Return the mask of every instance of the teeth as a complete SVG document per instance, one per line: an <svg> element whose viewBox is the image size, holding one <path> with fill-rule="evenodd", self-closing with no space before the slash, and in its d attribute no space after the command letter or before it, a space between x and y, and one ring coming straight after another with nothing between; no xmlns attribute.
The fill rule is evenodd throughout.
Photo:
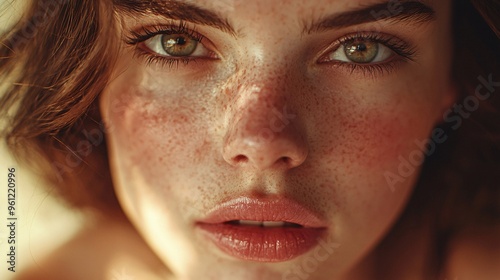
<svg viewBox="0 0 500 280"><path fill-rule="evenodd" d="M266 221L262 222L263 226L266 227L281 227L285 225L285 222L277 221Z"/></svg>
<svg viewBox="0 0 500 280"><path fill-rule="evenodd" d="M263 225L261 224L263 223L259 221L243 220L239 220L239 224L242 225L259 226Z"/></svg>
<svg viewBox="0 0 500 280"><path fill-rule="evenodd" d="M240 220L238 221L240 225L254 226L269 227L283 227L285 224L285 222L281 221L261 221L244 220Z"/></svg>

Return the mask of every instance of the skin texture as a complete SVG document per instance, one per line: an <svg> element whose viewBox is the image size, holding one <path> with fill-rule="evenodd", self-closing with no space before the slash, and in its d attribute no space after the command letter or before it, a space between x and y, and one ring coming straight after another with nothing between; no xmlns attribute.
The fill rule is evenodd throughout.
<svg viewBox="0 0 500 280"><path fill-rule="evenodd" d="M123 43L113 77L100 99L101 114L108 127L107 141L115 188L121 204L131 222L174 279L280 279L290 271L302 267L306 259L314 258L313 250L290 261L279 263L245 262L225 255L204 238L193 224L221 202L240 195L267 196L280 195L292 198L318 213L328 222L328 234L323 240L339 245L307 275L308 279L357 279L354 273L370 275L370 267L364 259L387 232L402 210L418 177L418 168L395 185L390 185L384 175L388 172L397 174L402 158L407 159L412 152L421 153L415 143L427 138L455 95L450 80L450 1L435 1L429 4L436 10L436 20L427 23L389 22L369 23L303 35L301 24L309 19L358 8L373 1L322 0L308 1L228 1L223 4L213 1L196 1L197 5L209 10L222 5L220 11L238 31L235 37L211 27L195 26L197 32L207 37L201 42L217 56L172 66L146 63L144 57L133 55L138 49ZM372 71L318 63L319 59L333 49L332 42L356 31L382 33L397 37L414 47L416 53L413 61L404 61ZM135 18L122 16L122 34L153 24L166 25L170 22L154 16Z"/></svg>

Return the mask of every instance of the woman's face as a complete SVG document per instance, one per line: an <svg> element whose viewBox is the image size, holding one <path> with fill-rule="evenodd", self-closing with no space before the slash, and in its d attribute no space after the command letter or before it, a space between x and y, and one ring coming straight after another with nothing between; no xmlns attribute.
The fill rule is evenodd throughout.
<svg viewBox="0 0 500 280"><path fill-rule="evenodd" d="M117 9L121 51L109 85L100 99L100 108L108 129L107 139L114 186L123 209L153 250L175 275L183 279L313 279L345 273L356 265L386 233L406 203L418 176L423 145L453 97L449 76L451 51L450 26L450 1L420 1L316 0L306 1L181 0L175 1L146 1L128 1ZM143 15L128 9L124 5L136 5Z"/></svg>

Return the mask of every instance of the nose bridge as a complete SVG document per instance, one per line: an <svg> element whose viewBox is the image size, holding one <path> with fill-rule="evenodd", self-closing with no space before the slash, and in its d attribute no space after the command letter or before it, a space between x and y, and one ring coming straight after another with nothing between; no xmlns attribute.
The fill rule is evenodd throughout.
<svg viewBox="0 0 500 280"><path fill-rule="evenodd" d="M269 121L276 118L281 120L286 124L290 123L286 118L283 119L280 112L285 110L288 98L286 94L286 89L272 82L279 83L279 81L263 78L268 81L252 81L241 86L237 93L235 108L237 111L234 117L243 120L247 123L248 128L266 127L266 123L269 128L277 128L277 124Z"/></svg>
<svg viewBox="0 0 500 280"><path fill-rule="evenodd" d="M228 123L224 143L224 159L233 165L240 165L251 166L260 170L276 166L284 166L293 167L301 164L307 153L303 139L294 124L297 116L289 101L290 97L289 86L287 68L283 65L279 67L275 65L257 65L243 70L238 75L228 94L232 94L232 103L228 112Z"/></svg>
<svg viewBox="0 0 500 280"><path fill-rule="evenodd" d="M291 110L289 103L289 94L287 90L286 80L288 79L288 74L284 71L279 69L286 69L283 67L271 67L263 65L244 69L238 77L238 81L231 92L234 96L232 98L232 112L229 112L230 123L234 125L238 124L247 133L251 133L259 135L259 137L252 137L253 141L262 141L271 139L277 133L283 132L286 128L296 116Z"/></svg>
<svg viewBox="0 0 500 280"><path fill-rule="evenodd" d="M238 72L235 76L236 78L231 86L230 93L232 95L233 105L243 113L242 109L246 109L245 111L256 114L257 111L266 112L274 111L285 106L290 96L289 88L291 84L289 81L290 69L285 62L279 61L279 57L265 63L258 57L254 57L251 63L245 63L246 67Z"/></svg>

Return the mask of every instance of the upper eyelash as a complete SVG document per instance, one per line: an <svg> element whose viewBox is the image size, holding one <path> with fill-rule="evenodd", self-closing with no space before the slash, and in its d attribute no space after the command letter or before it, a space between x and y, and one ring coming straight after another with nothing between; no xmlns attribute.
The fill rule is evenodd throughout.
<svg viewBox="0 0 500 280"><path fill-rule="evenodd" d="M167 25L168 26L157 26L157 25L146 27L142 27L142 32L132 31L130 35L126 37L125 42L130 45L135 45L145 41L155 36L162 34L184 34L190 37L199 42L201 42L204 38L204 36L200 34L193 28L187 27L187 22L180 21L179 23Z"/></svg>

